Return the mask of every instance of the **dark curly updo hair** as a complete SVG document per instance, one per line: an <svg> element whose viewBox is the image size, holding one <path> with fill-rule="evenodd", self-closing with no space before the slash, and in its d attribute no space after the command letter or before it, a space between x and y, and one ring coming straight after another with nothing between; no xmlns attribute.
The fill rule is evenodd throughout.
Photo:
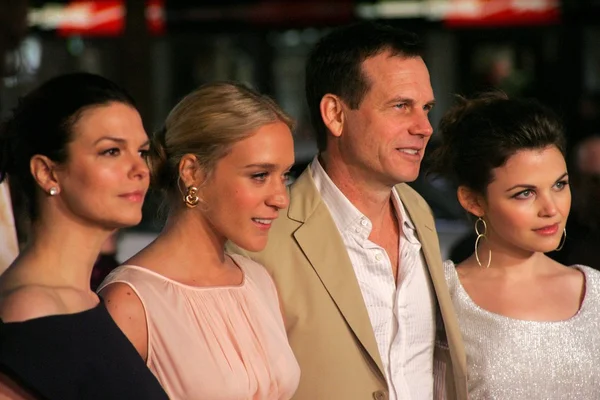
<svg viewBox="0 0 600 400"><path fill-rule="evenodd" d="M566 143L562 123L552 111L535 100L527 99L509 99L503 92L488 92L471 99L459 97L458 104L445 113L440 122L438 130L441 136L441 145L430 155L431 167L429 171L452 180L458 186L464 186L485 196L489 184L493 178L493 169L504 165L510 157L520 150L541 149L551 146L558 148L564 155Z"/></svg>

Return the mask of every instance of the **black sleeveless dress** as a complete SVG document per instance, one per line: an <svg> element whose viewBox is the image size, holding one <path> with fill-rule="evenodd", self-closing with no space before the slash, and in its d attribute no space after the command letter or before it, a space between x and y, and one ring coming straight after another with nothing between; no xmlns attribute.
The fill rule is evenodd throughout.
<svg viewBox="0 0 600 400"><path fill-rule="evenodd" d="M46 400L96 399L159 400L168 399L167 395L135 349L113 320L102 301L95 308L78 313L43 317L16 323L4 323L0 320L0 371L39 398Z"/></svg>

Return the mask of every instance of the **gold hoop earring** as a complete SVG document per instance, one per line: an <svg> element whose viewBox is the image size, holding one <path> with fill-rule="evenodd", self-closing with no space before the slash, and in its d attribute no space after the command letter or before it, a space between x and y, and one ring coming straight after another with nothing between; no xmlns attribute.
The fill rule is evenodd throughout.
<svg viewBox="0 0 600 400"><path fill-rule="evenodd" d="M479 217L475 223L475 231L477 235L475 243L475 254L476 260L479 266L483 268L483 266L480 260L478 253L478 249L479 243L482 238L488 240L486 235L487 231L487 224L483 218ZM484 268L489 268L491 263L492 254L491 253L491 249L488 249L488 260L487 264ZM479 223L483 223L483 233L479 229Z"/></svg>
<svg viewBox="0 0 600 400"><path fill-rule="evenodd" d="M187 189L186 195L182 198L185 204L188 208L193 208L197 206L199 202L198 192L198 188L194 186L189 186Z"/></svg>
<svg viewBox="0 0 600 400"><path fill-rule="evenodd" d="M566 241L567 236L566 229L567 228L564 228L563 233L563 235L560 242L558 247L554 250L556 251L560 251L563 248Z"/></svg>

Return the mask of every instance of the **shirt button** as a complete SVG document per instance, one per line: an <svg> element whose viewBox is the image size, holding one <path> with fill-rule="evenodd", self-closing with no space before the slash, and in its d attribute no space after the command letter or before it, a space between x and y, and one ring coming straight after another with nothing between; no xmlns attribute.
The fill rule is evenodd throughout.
<svg viewBox="0 0 600 400"><path fill-rule="evenodd" d="M358 228L355 228L355 232L358 233L360 232L360 228L356 227Z"/></svg>
<svg viewBox="0 0 600 400"><path fill-rule="evenodd" d="M385 391L377 391L373 393L373 396L374 400L387 400L387 395Z"/></svg>
<svg viewBox="0 0 600 400"><path fill-rule="evenodd" d="M366 219L361 219L361 225L366 226L367 226L368 223Z"/></svg>
<svg viewBox="0 0 600 400"><path fill-rule="evenodd" d="M381 261L381 260L383 257L381 253L378 253L375 257L375 258L377 261Z"/></svg>

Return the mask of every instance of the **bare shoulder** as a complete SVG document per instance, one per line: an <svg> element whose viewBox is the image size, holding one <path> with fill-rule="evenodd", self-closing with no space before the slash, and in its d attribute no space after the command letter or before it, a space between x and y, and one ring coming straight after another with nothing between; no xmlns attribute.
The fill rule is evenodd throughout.
<svg viewBox="0 0 600 400"><path fill-rule="evenodd" d="M99 294L104 300L105 305L115 320L125 319L126 320L145 320L145 310L142 302L133 288L128 284L120 282L116 282L107 285L101 290Z"/></svg>
<svg viewBox="0 0 600 400"><path fill-rule="evenodd" d="M0 318L5 322L20 322L28 320L52 315L63 314L66 308L62 300L54 290L43 286L33 285L28 285L13 289L4 293L0 296Z"/></svg>
<svg viewBox="0 0 600 400"><path fill-rule="evenodd" d="M586 277L589 273L590 268L581 266L566 266L553 260L548 259L549 265L554 268L550 270L554 272L552 275L559 280L565 283L576 287L580 287L585 284Z"/></svg>
<svg viewBox="0 0 600 400"><path fill-rule="evenodd" d="M115 322L136 348L142 357L146 360L147 354L148 340L146 324L146 312L142 301L132 287L125 283L120 282L116 282L107 285L101 290L99 294L103 299L106 307Z"/></svg>

